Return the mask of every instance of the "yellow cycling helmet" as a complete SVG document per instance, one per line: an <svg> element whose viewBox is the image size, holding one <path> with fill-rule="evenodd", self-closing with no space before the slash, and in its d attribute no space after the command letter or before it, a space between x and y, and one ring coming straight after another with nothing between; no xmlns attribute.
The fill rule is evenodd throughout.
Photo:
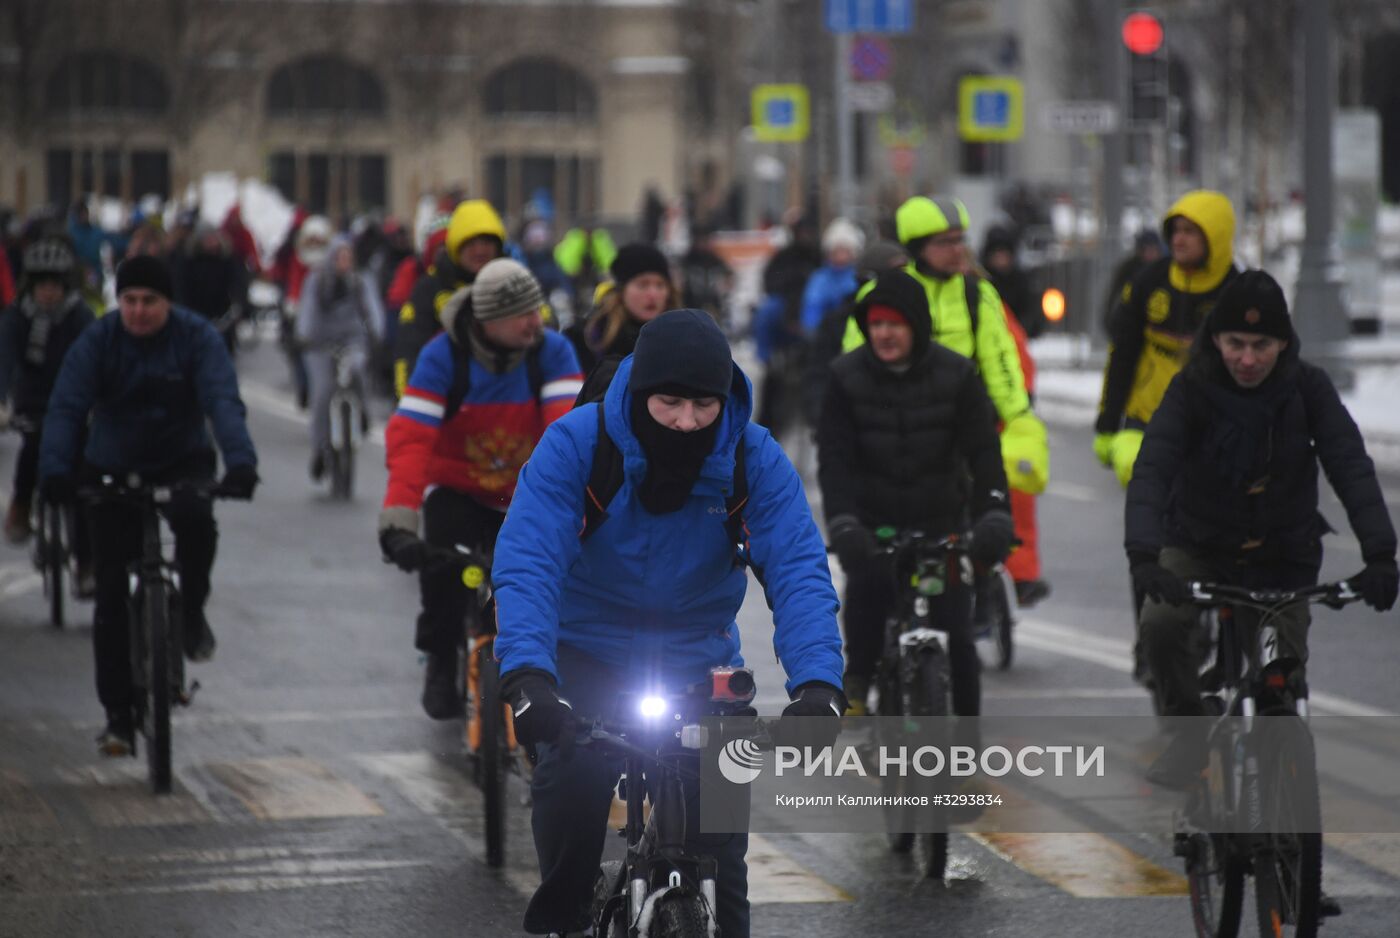
<svg viewBox="0 0 1400 938"><path fill-rule="evenodd" d="M457 205L450 218L446 243L448 256L455 261L464 243L477 236L489 236L497 238L503 246L506 240L506 232L500 216L486 200L477 199L464 201Z"/></svg>
<svg viewBox="0 0 1400 938"><path fill-rule="evenodd" d="M968 212L964 204L957 198L916 196L907 200L896 212L896 230L899 241L906 245L913 241L953 229L966 229L971 225Z"/></svg>

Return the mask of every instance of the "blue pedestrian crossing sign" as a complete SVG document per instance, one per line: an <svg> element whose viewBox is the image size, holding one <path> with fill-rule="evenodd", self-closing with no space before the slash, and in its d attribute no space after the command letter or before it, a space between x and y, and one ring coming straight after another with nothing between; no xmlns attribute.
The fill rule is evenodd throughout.
<svg viewBox="0 0 1400 938"><path fill-rule="evenodd" d="M912 29L914 0L824 0L824 20L827 30L834 33L906 33Z"/></svg>
<svg viewBox="0 0 1400 938"><path fill-rule="evenodd" d="M1020 80L1009 76L966 76L959 81L959 132L962 139L971 142L1012 142L1020 139L1023 134L1023 90Z"/></svg>
<svg viewBox="0 0 1400 938"><path fill-rule="evenodd" d="M754 87L751 97L751 119L755 139L761 142L800 142L806 139L809 131L810 119L809 95L805 86L800 84L763 84Z"/></svg>

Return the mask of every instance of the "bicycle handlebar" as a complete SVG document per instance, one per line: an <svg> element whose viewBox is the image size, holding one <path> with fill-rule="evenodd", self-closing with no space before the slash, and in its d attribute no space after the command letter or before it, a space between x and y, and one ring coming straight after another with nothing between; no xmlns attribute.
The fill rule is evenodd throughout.
<svg viewBox="0 0 1400 938"><path fill-rule="evenodd" d="M1199 606L1208 607L1234 602L1258 608L1265 609L1298 602L1317 603L1337 609L1364 598L1345 580L1289 590L1251 588L1193 580L1186 583L1191 593L1191 602Z"/></svg>
<svg viewBox="0 0 1400 938"><path fill-rule="evenodd" d="M211 500L230 497L221 484L213 480L196 482L180 481L168 484L158 485L144 482L138 474L132 473L122 479L112 476L103 476L98 483L80 486L77 491L78 497L90 502L107 501L124 501L165 503L175 494L188 494Z"/></svg>

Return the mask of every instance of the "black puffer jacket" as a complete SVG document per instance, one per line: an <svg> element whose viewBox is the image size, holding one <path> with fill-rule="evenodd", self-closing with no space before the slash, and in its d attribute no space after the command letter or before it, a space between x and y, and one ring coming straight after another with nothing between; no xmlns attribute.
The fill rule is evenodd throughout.
<svg viewBox="0 0 1400 938"><path fill-rule="evenodd" d="M924 314L911 316L917 353L903 374L880 362L869 343L833 361L818 429L819 477L827 519L853 514L866 526L919 527L935 537L955 532L989 509L1007 509L1007 483L996 430L997 414L972 361L931 341L931 321L921 286L906 276L923 305ZM864 313L874 301L905 308L881 296L885 278L862 301L857 312L864 330Z"/></svg>
<svg viewBox="0 0 1400 938"><path fill-rule="evenodd" d="M1397 541L1373 466L1360 433L1325 371L1299 359L1296 336L1282 355L1272 375L1258 389L1242 390L1230 377L1213 342L1203 334L1186 368L1174 378L1148 426L1127 492L1125 545L1131 563L1155 559L1163 545L1185 548L1240 567L1242 583L1287 587L1315 584L1322 558L1321 536L1332 530L1318 510L1318 461L1346 510L1367 562L1394 559Z"/></svg>

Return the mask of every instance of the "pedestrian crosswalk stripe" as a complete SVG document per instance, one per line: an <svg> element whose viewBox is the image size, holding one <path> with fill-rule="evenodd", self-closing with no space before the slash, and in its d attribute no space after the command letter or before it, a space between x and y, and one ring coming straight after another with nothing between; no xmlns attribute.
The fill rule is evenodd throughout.
<svg viewBox="0 0 1400 938"><path fill-rule="evenodd" d="M90 820L99 827L161 826L208 822L210 817L197 800L176 783L170 795L157 798L152 795L143 760L124 760L79 768L59 769L59 779L73 787L74 793Z"/></svg>
<svg viewBox="0 0 1400 938"><path fill-rule="evenodd" d="M383 809L358 789L333 775L326 767L309 759L288 757L212 764L208 767L210 773L231 790L252 814L260 820L279 820L383 815Z"/></svg>
<svg viewBox="0 0 1400 938"><path fill-rule="evenodd" d="M1027 834L1010 833L971 833L971 837L1005 860L1072 895L1081 898L1109 898L1183 896L1189 893L1184 877L1152 862L1105 836L1089 833Z"/></svg>

